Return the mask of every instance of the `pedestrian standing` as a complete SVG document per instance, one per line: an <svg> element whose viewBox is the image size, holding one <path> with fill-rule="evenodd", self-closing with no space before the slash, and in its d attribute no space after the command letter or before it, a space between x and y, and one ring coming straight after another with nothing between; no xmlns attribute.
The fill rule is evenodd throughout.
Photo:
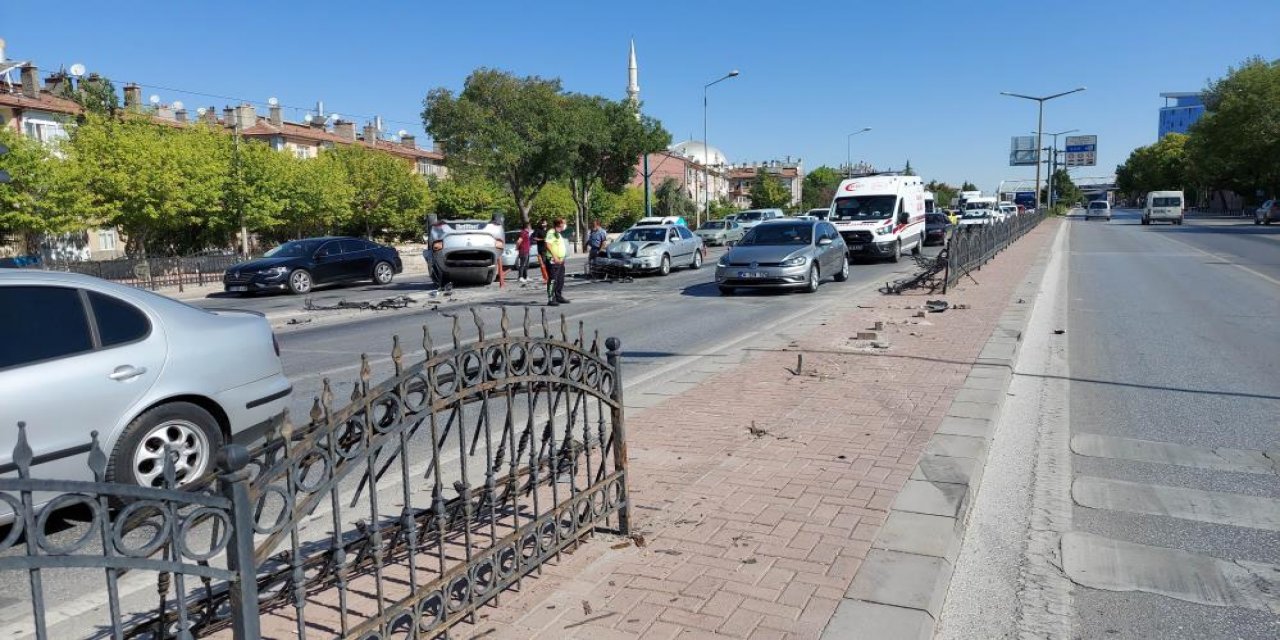
<svg viewBox="0 0 1280 640"><path fill-rule="evenodd" d="M562 296L565 280L565 262L568 252L568 244L563 235L566 227L565 219L555 219L552 229L547 232L544 243L546 248L542 257L549 275L548 288L548 306L557 306L570 302Z"/></svg>
<svg viewBox="0 0 1280 640"><path fill-rule="evenodd" d="M598 220L592 221L592 229L587 240L588 254L588 258L585 272L592 275L596 258L599 256L607 238L607 234Z"/></svg>
<svg viewBox="0 0 1280 640"><path fill-rule="evenodd" d="M525 221L521 230L517 242L517 259L518 281L522 283L528 282L528 270L532 240L532 228L529 222Z"/></svg>
<svg viewBox="0 0 1280 640"><path fill-rule="evenodd" d="M545 243L547 232L546 222L540 221L533 229L531 236L531 242L533 247L540 259L539 264L543 282L549 286L549 280L548 271L545 259L546 249Z"/></svg>

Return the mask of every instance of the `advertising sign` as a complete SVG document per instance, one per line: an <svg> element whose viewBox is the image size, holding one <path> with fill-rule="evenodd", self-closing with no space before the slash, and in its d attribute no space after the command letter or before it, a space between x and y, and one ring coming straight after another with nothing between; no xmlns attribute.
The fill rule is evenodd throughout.
<svg viewBox="0 0 1280 640"><path fill-rule="evenodd" d="M1097 135L1087 135L1085 136L1066 136L1065 153L1065 163L1066 167L1089 166L1096 166L1097 144Z"/></svg>
<svg viewBox="0 0 1280 640"><path fill-rule="evenodd" d="M1014 203L1030 209L1035 207L1035 191L1020 191L1014 193L1013 201Z"/></svg>
<svg viewBox="0 0 1280 640"><path fill-rule="evenodd" d="M1036 140L1035 136L1015 136L1011 138L1011 144L1009 162L1009 166L1035 166L1038 158L1035 147Z"/></svg>

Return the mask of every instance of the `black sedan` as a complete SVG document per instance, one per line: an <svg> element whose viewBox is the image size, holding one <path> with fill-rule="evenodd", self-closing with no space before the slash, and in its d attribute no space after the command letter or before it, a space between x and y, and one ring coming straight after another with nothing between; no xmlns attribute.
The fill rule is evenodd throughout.
<svg viewBox="0 0 1280 640"><path fill-rule="evenodd" d="M402 261L394 248L357 238L343 237L322 237L287 242L269 251L261 258L232 266L224 273L224 289L230 293L251 293L263 291L287 290L295 294L307 294L317 285L345 282L368 280L380 285L389 284L395 275L403 270Z"/></svg>
<svg viewBox="0 0 1280 640"><path fill-rule="evenodd" d="M934 244L945 244L946 240L950 235L954 227L947 215L940 213L930 213L926 215L926 229L924 243L925 245Z"/></svg>

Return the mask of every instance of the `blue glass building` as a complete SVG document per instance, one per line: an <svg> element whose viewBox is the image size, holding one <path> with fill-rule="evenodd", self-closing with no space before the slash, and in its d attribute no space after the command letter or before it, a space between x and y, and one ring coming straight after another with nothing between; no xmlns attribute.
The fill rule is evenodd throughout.
<svg viewBox="0 0 1280 640"><path fill-rule="evenodd" d="M1169 133L1186 133L1191 125L1204 113L1205 109L1202 98L1201 93L1172 92L1159 94L1165 100L1166 104L1160 111L1158 138L1162 138Z"/></svg>

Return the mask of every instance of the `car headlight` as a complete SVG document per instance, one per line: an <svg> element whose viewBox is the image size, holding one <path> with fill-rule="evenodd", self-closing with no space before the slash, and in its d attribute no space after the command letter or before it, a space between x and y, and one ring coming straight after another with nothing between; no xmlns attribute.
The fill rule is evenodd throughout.
<svg viewBox="0 0 1280 640"><path fill-rule="evenodd" d="M282 266L277 266L264 270L262 273L267 276L273 277L277 277L283 275L289 271L288 267Z"/></svg>
<svg viewBox="0 0 1280 640"><path fill-rule="evenodd" d="M782 266L787 267L796 267L805 265L808 261L807 257L803 256L797 256L781 262Z"/></svg>
<svg viewBox="0 0 1280 640"><path fill-rule="evenodd" d="M874 233L877 235L887 235L893 232L893 226L883 226L875 229Z"/></svg>
<svg viewBox="0 0 1280 640"><path fill-rule="evenodd" d="M729 254L726 253L719 258L717 265L721 267L728 267L730 263Z"/></svg>
<svg viewBox="0 0 1280 640"><path fill-rule="evenodd" d="M638 251L636 255L639 257L649 257L657 255L660 251L660 247L655 245L651 246L645 247Z"/></svg>

